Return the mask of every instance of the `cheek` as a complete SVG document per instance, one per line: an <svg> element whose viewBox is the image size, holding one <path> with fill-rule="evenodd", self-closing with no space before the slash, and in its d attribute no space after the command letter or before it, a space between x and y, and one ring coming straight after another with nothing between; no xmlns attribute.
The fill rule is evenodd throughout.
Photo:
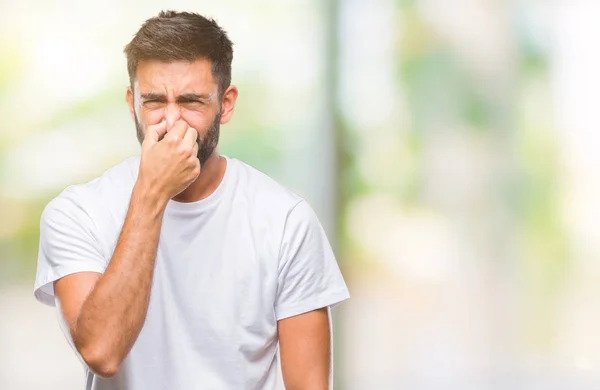
<svg viewBox="0 0 600 390"><path fill-rule="evenodd" d="M202 133L207 129L211 122L207 116L208 114L195 111L187 110L182 110L182 119L187 122L189 126L197 130Z"/></svg>
<svg viewBox="0 0 600 390"><path fill-rule="evenodd" d="M147 125L152 125L160 123L163 120L164 116L164 109L148 110L142 109L140 114L142 122Z"/></svg>

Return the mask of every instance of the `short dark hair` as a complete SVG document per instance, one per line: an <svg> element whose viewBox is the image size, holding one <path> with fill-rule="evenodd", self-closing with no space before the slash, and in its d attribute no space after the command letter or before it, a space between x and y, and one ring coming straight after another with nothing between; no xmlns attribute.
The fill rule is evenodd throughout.
<svg viewBox="0 0 600 390"><path fill-rule="evenodd" d="M127 67L131 85L133 86L139 61L154 60L169 62L184 60L190 62L203 58L211 62L213 76L219 87L219 94L222 95L231 83L231 65L233 57L232 43L223 29L213 20L192 12L161 11L158 15L147 20L124 49L127 60Z"/></svg>

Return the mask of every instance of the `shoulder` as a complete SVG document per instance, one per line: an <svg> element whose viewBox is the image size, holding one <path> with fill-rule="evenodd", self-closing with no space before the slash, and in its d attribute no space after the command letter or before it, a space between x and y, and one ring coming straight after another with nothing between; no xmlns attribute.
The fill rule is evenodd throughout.
<svg viewBox="0 0 600 390"><path fill-rule="evenodd" d="M71 185L66 188L46 205L42 214L42 221L50 219L63 218L67 218L72 219L77 217L85 216L92 217L99 205L105 205L113 203L117 199L122 198L128 193L130 193L136 178L139 165L139 156L128 158L116 165L111 167L99 176L85 183Z"/></svg>
<svg viewBox="0 0 600 390"><path fill-rule="evenodd" d="M261 171L237 159L228 159L235 171L235 182L233 190L252 206L256 208L265 214L282 214L286 215L300 203L304 201L302 197L295 193Z"/></svg>

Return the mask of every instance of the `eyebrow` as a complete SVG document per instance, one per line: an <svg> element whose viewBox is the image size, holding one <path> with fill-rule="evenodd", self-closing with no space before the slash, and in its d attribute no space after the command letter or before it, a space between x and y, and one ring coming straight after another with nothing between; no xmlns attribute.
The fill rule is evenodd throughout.
<svg viewBox="0 0 600 390"><path fill-rule="evenodd" d="M185 102L206 100L210 100L211 96L207 94L187 93L176 96L176 101L181 102ZM165 94L157 93L145 93L140 95L143 101L153 100L165 102L167 98Z"/></svg>
<svg viewBox="0 0 600 390"><path fill-rule="evenodd" d="M206 100L210 100L210 96L208 94L204 94L188 93L189 94L184 94L177 96L176 100L179 101L195 101Z"/></svg>
<svg viewBox="0 0 600 390"><path fill-rule="evenodd" d="M154 93L145 93L140 95L143 101L144 100L166 100L166 96L164 94Z"/></svg>

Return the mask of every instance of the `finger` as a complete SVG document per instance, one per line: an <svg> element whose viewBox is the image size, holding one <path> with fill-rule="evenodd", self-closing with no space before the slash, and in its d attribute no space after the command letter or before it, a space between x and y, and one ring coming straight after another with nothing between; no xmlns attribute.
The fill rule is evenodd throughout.
<svg viewBox="0 0 600 390"><path fill-rule="evenodd" d="M159 123L154 125L148 126L144 139L145 143L152 144L158 143L160 139L166 132L166 121L164 120Z"/></svg>
<svg viewBox="0 0 600 390"><path fill-rule="evenodd" d="M193 147L193 156L196 157L197 157L199 148L199 146L198 142L196 142Z"/></svg>
<svg viewBox="0 0 600 390"><path fill-rule="evenodd" d="M198 152L199 146L197 142L196 142L193 147L192 154L191 156L198 161Z"/></svg>
<svg viewBox="0 0 600 390"><path fill-rule="evenodd" d="M180 119L180 120L176 121L172 128L171 129L164 138L168 138L175 139L181 141L185 135L187 130L189 126L186 121Z"/></svg>
<svg viewBox="0 0 600 390"><path fill-rule="evenodd" d="M190 127L191 128L188 128L184 136L182 143L185 146L192 147L197 144L197 142L198 134L196 130Z"/></svg>

